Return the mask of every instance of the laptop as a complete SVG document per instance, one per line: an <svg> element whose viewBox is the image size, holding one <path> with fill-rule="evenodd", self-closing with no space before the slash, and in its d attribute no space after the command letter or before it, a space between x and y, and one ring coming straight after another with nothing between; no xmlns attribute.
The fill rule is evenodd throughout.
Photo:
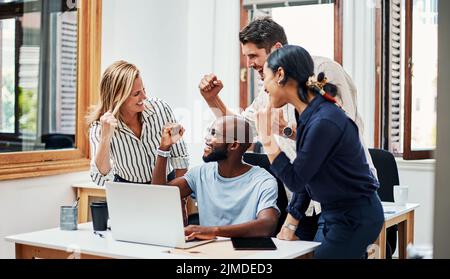
<svg viewBox="0 0 450 279"><path fill-rule="evenodd" d="M114 240L186 249L207 243L214 240L203 240L185 241L180 194L178 187L161 185L148 185L128 183L106 182L106 195L112 235Z"/></svg>

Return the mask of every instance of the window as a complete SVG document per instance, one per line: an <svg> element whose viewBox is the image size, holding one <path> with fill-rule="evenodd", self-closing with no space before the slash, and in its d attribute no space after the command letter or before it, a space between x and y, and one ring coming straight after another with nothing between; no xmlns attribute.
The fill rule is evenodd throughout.
<svg viewBox="0 0 450 279"><path fill-rule="evenodd" d="M342 0L326 0L316 1L294 0L289 1L271 0L245 0L242 2L241 17L241 29L254 18L261 16L270 16L285 29L289 44L300 45L311 51L311 55L329 57L342 64ZM249 86L247 86L245 57L241 57L241 90L240 107L245 108L256 97L262 85L258 74L252 70L248 73L249 81Z"/></svg>
<svg viewBox="0 0 450 279"><path fill-rule="evenodd" d="M288 38L289 44L299 45L311 52L311 55L318 56L323 56L334 60L334 20L333 16L334 12L334 5L332 2L331 4L311 5L271 8L271 15L276 22L283 26Z"/></svg>
<svg viewBox="0 0 450 279"><path fill-rule="evenodd" d="M88 152L87 129L84 118L89 106L94 100L100 75L100 39L101 1L77 0L38 0L20 1L0 0L0 169L0 180L53 174L87 169L89 163Z"/></svg>
<svg viewBox="0 0 450 279"><path fill-rule="evenodd" d="M436 108L437 86L437 10L438 0L391 0L384 2L382 8L384 16L382 18L383 41L382 45L384 56L382 62L383 66L382 107L381 117L382 121L381 142L382 147L406 159L430 159L436 145Z"/></svg>
<svg viewBox="0 0 450 279"><path fill-rule="evenodd" d="M77 56L77 13L76 6L69 7L67 3L59 1L32 1L23 3L15 1L6 3L2 0L4 16L0 20L1 35L0 37L2 58L1 67L2 85L0 91L0 105L2 109L0 124L0 153L38 150L74 147L76 106Z"/></svg>

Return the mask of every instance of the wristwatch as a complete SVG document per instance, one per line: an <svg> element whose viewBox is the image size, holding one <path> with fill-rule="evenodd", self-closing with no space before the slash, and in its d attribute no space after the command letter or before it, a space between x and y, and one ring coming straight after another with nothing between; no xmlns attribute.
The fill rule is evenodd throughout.
<svg viewBox="0 0 450 279"><path fill-rule="evenodd" d="M157 154L162 157L169 158L171 157L170 151L165 151L158 149L157 150Z"/></svg>
<svg viewBox="0 0 450 279"><path fill-rule="evenodd" d="M284 223L284 224L283 226L288 229L295 232L298 226L296 225L294 225L290 223Z"/></svg>
<svg viewBox="0 0 450 279"><path fill-rule="evenodd" d="M283 136L287 138L290 138L293 134L293 129L290 127L287 126L283 128L282 133L283 131Z"/></svg>

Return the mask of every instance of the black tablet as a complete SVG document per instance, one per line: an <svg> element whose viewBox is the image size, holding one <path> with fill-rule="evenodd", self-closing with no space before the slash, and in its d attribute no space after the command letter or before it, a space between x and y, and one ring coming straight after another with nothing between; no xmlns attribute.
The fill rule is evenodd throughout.
<svg viewBox="0 0 450 279"><path fill-rule="evenodd" d="M254 237L252 238L231 238L232 244L235 250L276 250L277 248L274 243L272 239L269 237Z"/></svg>

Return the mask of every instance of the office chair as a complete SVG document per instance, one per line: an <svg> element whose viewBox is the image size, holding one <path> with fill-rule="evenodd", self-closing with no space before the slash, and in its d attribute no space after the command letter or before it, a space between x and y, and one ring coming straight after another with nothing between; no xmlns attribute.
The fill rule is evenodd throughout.
<svg viewBox="0 0 450 279"><path fill-rule="evenodd" d="M288 200L287 196L286 191L283 184L280 179L276 178L278 186L278 191L277 206L280 210L280 214L276 230L274 236L280 231L283 224L285 220L287 215L287 210ZM243 161L251 165L256 166L263 168L273 175L272 171L270 169L270 162L266 154L254 153L245 153L243 156Z"/></svg>
<svg viewBox="0 0 450 279"><path fill-rule="evenodd" d="M369 152L375 167L377 171L378 181L379 179L380 186L377 192L379 196L382 201L390 202L394 202L393 189L394 185L399 185L399 179L398 170L394 156L389 152L384 150L374 149L369 149ZM395 252L397 243L397 235L398 227L394 226L387 229L386 238L386 258L392 258L392 254Z"/></svg>
<svg viewBox="0 0 450 279"><path fill-rule="evenodd" d="M74 135L64 134L60 134L56 133L54 134L46 134L41 136L41 141L46 144L45 145L45 149L58 149L69 148L73 148L75 140Z"/></svg>

